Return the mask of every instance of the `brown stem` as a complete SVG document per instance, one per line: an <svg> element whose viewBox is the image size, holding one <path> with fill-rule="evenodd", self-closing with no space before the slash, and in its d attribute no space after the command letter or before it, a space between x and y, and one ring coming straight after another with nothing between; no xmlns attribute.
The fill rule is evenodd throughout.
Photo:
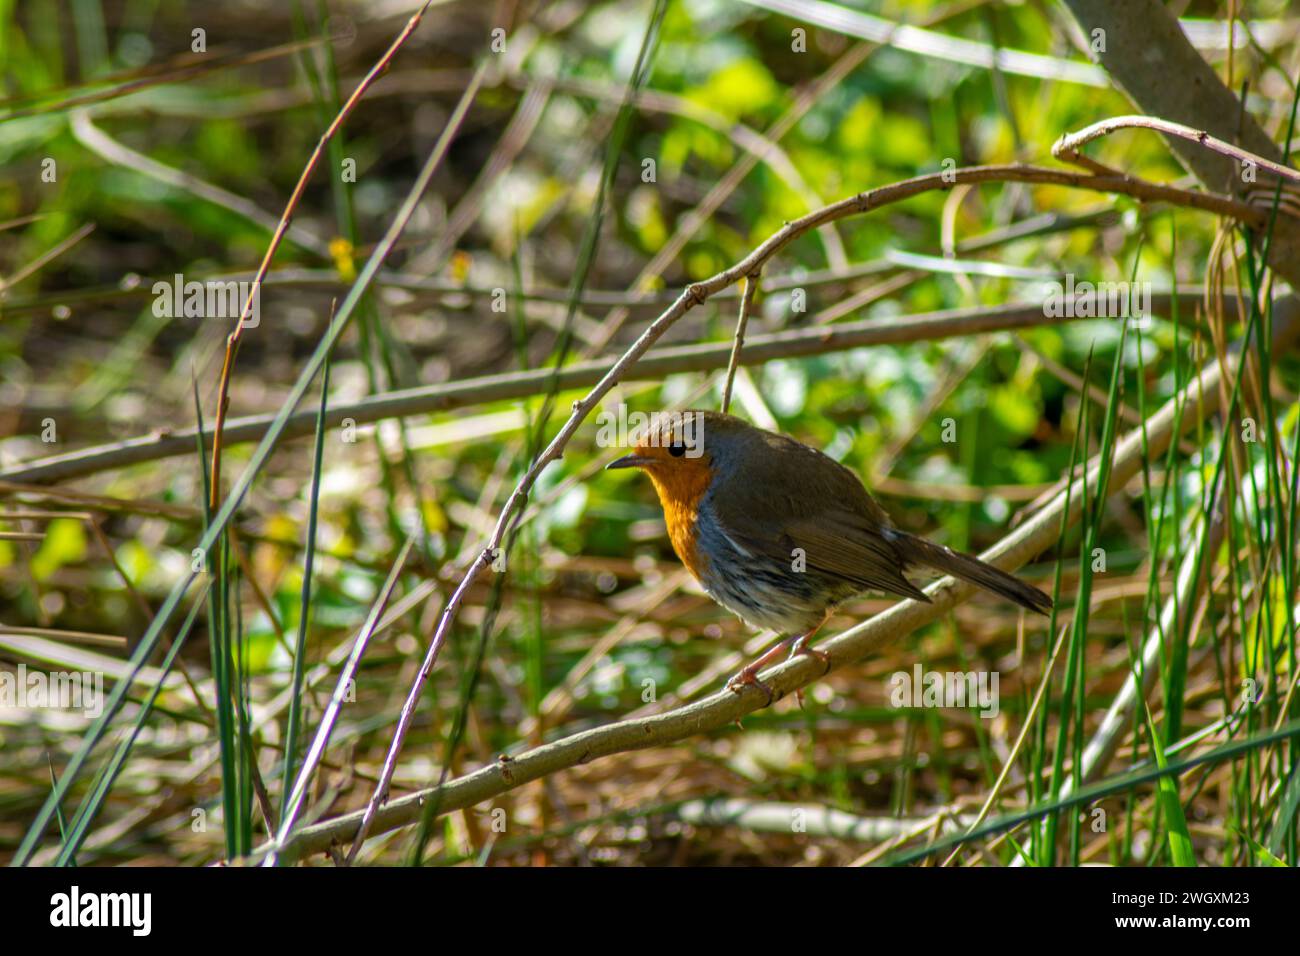
<svg viewBox="0 0 1300 956"><path fill-rule="evenodd" d="M1052 147L1052 154L1055 158L1074 163L1085 160L1077 150L1085 144L1121 129L1132 128L1149 129L1197 143L1207 148L1246 163L1251 163L1293 181L1300 182L1300 171L1272 161L1213 136L1207 132L1158 118L1138 115L1129 115L1102 120L1076 132L1062 135Z"/></svg>
<svg viewBox="0 0 1300 956"><path fill-rule="evenodd" d="M307 162L291 195L253 280L250 292L233 331L227 338L225 355L219 384L213 438L213 450L210 469L210 507L215 512L221 501L220 470L222 451L222 434L229 402L229 386L239 342L246 320L250 317L263 280L286 233L307 185L329 142L338 131L374 81L387 70L396 54L418 26L432 0L427 0L411 17L390 46L361 81L322 135Z"/></svg>
<svg viewBox="0 0 1300 956"><path fill-rule="evenodd" d="M759 274L756 273L741 280L742 292L733 344L728 364L721 406L721 410L725 415L729 410L734 379L739 363L749 316L759 280Z"/></svg>

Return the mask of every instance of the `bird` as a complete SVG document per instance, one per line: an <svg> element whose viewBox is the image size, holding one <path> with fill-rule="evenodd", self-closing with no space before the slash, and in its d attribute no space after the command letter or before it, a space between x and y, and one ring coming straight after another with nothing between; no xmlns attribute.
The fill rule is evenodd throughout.
<svg viewBox="0 0 1300 956"><path fill-rule="evenodd" d="M714 411L691 410L660 415L630 440L632 452L608 463L606 469L639 469L647 473L659 497L673 551L712 599L753 627L772 630L786 637L732 677L726 687L739 694L752 685L772 697L771 689L757 675L783 653L814 655L829 668L829 657L808 643L840 603L869 591L930 603L930 598L904 575L912 567L928 567L967 581L1035 613L1048 614L1053 599L1034 586L983 561L899 529L853 471L822 452L785 435L762 429L734 416Z"/></svg>

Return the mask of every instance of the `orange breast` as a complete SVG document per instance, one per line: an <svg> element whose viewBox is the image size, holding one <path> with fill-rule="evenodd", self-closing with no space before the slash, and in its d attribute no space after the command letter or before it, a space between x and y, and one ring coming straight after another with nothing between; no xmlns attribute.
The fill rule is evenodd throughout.
<svg viewBox="0 0 1300 956"><path fill-rule="evenodd" d="M697 464L690 461L677 461L666 467L648 469L662 505L670 540L678 557L698 581L706 572L707 558L697 547L696 520L699 504L708 487L711 476L709 468L702 463Z"/></svg>

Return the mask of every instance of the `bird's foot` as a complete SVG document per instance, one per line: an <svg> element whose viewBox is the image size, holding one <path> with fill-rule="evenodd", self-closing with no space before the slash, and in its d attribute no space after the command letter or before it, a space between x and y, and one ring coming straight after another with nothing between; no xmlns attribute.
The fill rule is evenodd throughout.
<svg viewBox="0 0 1300 956"><path fill-rule="evenodd" d="M728 681L727 688L734 693L740 694L746 686L753 686L763 691L767 698L765 706L770 706L775 698L772 688L757 677L760 671L780 658L781 654L791 643L790 638L779 642L758 658L746 666Z"/></svg>
<svg viewBox="0 0 1300 956"><path fill-rule="evenodd" d="M774 693L771 687L765 682L760 680L757 675L765 661L760 659L742 669L733 676L727 683L726 688L736 694L741 694L746 686L756 687L766 695L766 702L764 706L770 706L774 699Z"/></svg>
<svg viewBox="0 0 1300 956"><path fill-rule="evenodd" d="M727 682L727 688L738 695L747 686L753 686L763 691L767 698L765 706L770 706L774 699L774 692L768 684L758 679L758 675L761 670L780 657L783 651L788 647L787 661L800 654L805 654L815 657L823 663L826 673L830 670L831 662L829 656L824 652L809 646L807 642L815 633L815 629L807 634L780 642L736 674ZM796 692L800 707L803 706L802 689Z"/></svg>

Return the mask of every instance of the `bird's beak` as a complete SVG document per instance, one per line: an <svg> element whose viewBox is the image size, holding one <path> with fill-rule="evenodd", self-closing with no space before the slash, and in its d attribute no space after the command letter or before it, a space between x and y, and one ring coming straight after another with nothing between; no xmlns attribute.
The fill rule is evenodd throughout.
<svg viewBox="0 0 1300 956"><path fill-rule="evenodd" d="M634 454L630 454L610 462L605 466L606 470L615 469L644 467L652 462L651 458Z"/></svg>

